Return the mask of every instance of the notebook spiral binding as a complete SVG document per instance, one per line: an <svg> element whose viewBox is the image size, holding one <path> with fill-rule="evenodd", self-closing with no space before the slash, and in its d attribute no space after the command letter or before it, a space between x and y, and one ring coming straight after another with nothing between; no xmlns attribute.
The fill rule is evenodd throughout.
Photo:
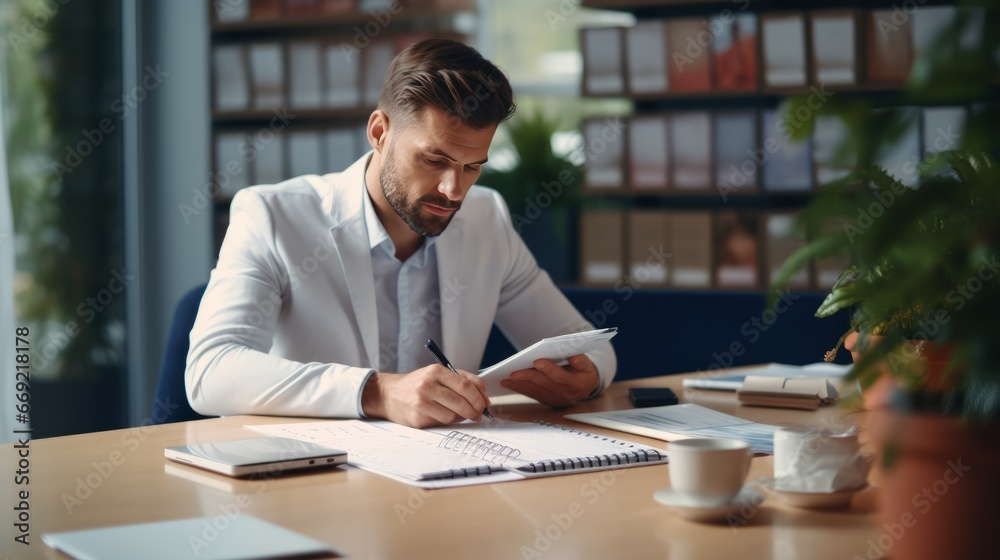
<svg viewBox="0 0 1000 560"><path fill-rule="evenodd" d="M637 449L635 445L612 438L545 421L534 421L536 425L552 428L621 445L625 452L582 457L574 457L539 461L517 466L516 470L532 473L539 473L588 468L607 467L660 460L664 456L655 449ZM442 439L438 446L461 453L481 458L504 467L508 462L521 456L520 450L483 438L473 436L454 430ZM454 472L455 476L466 476L489 473Z"/></svg>
<svg viewBox="0 0 1000 560"><path fill-rule="evenodd" d="M481 458L504 467L506 462L519 456L521 451L512 447L504 445L457 431L452 431L439 443L439 447Z"/></svg>

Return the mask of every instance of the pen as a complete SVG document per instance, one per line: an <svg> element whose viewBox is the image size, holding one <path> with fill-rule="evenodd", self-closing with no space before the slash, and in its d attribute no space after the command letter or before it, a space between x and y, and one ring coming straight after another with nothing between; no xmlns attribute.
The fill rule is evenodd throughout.
<svg viewBox="0 0 1000 560"><path fill-rule="evenodd" d="M428 339L424 347L431 353L436 361L441 365L449 369L457 375L460 375L443 353L433 339ZM483 414L492 421L496 421L487 407L483 410Z"/></svg>

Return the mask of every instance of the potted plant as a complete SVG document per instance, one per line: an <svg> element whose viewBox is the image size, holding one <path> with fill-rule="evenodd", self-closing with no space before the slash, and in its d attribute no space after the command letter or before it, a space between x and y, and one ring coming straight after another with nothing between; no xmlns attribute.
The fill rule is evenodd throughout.
<svg viewBox="0 0 1000 560"><path fill-rule="evenodd" d="M852 261L815 315L822 317L850 308L853 326L839 341L855 354L856 364L851 375L869 396L878 387L885 398L869 399L871 436L882 456L880 536L869 544L897 558L1000 558L1000 545L992 532L993 504L1000 499L1000 281L1000 159L1000 112L997 107L978 103L996 90L999 13L962 8L915 66L899 107L877 108L867 101L836 95L818 110L807 109L807 99L793 99L787 111L798 116L811 115L794 134L807 139L818 118L840 118L849 132L838 153L841 165L854 167L847 175L824 186L799 217L809 243L790 257L774 282L780 286L812 260L845 255ZM881 164L885 154L913 124L919 112L906 106L953 105L970 107L963 134L945 149L932 151L902 167L904 174L890 174ZM977 26L986 27L974 48L961 39Z"/></svg>
<svg viewBox="0 0 1000 560"><path fill-rule="evenodd" d="M511 212L513 225L542 267L557 282L571 282L576 275L575 250L576 209L582 177L581 168L553 151L552 140L558 129L558 123L537 108L535 111L517 115L504 128L516 161L509 169L485 168L478 183L497 189L504 197Z"/></svg>

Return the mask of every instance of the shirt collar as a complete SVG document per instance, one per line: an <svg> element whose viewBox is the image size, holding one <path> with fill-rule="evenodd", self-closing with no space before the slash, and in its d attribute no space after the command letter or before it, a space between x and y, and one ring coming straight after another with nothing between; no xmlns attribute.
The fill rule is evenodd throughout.
<svg viewBox="0 0 1000 560"><path fill-rule="evenodd" d="M362 187L364 188L363 202L364 210L364 216L369 238L369 245L370 249L374 249L380 245L387 244L389 249L391 249L391 254L395 254L395 248L391 239L375 213L374 206L368 193L366 183L363 181Z"/></svg>

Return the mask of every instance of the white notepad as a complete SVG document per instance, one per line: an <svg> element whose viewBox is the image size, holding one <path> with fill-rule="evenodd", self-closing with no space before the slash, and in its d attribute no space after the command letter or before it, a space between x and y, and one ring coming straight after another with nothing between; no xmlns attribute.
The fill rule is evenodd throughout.
<svg viewBox="0 0 1000 560"><path fill-rule="evenodd" d="M515 392L500 385L501 381L509 378L514 371L533 368L534 361L541 359L549 359L558 364L573 356L594 350L617 334L617 327L611 327L543 339L508 358L487 368L479 370L478 374L485 382L487 393L490 397L515 394Z"/></svg>
<svg viewBox="0 0 1000 560"><path fill-rule="evenodd" d="M476 423L469 422L427 430L420 430L385 421L342 420L244 427L266 435L297 439L348 451L350 464L413 486L435 488L510 481L531 478L665 463L667 459L663 450L612 437L594 434L540 421L531 423L507 421Z"/></svg>
<svg viewBox="0 0 1000 560"><path fill-rule="evenodd" d="M45 544L80 560L133 560L140 558L147 560L260 560L284 558L326 558L340 555L324 543L246 514L241 514L231 518L221 515L214 517L192 518L169 521L43 534L42 539Z"/></svg>

